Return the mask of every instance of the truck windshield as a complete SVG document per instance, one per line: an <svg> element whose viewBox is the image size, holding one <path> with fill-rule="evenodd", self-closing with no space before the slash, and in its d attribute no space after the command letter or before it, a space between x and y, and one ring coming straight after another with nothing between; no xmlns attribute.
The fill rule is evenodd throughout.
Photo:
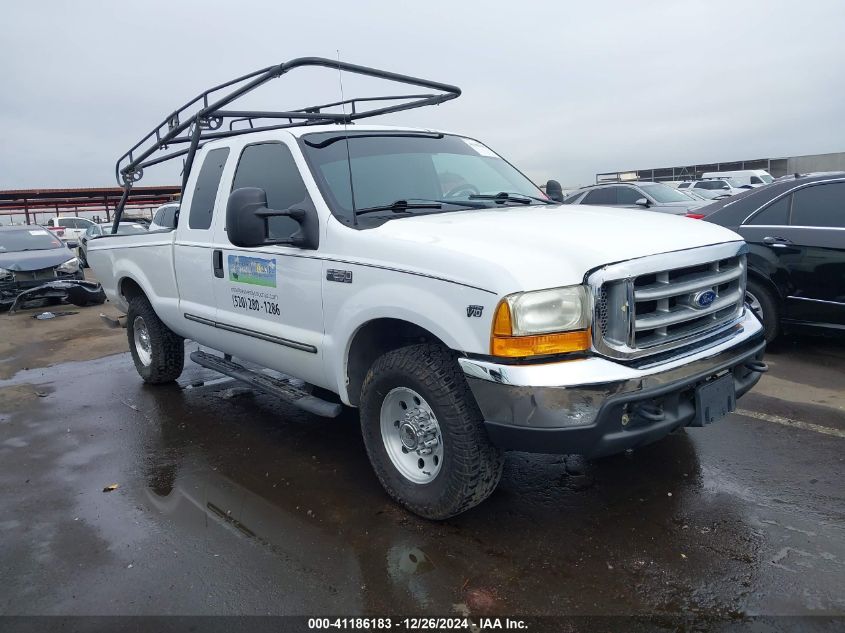
<svg viewBox="0 0 845 633"><path fill-rule="evenodd" d="M348 159L346 136L338 132L308 134L301 137L301 145L320 189L336 216L348 222L353 222L352 191L356 209L372 209L394 205L396 201L427 200L440 202L439 208L433 210L431 205L422 205L417 209L408 206L406 214L397 215L389 209L378 213L370 213L365 217L405 217L417 213L450 212L481 206L524 206L527 200L517 201L518 196L546 199L544 195L530 180L499 156L478 141L458 136L422 132L392 133L350 131L348 135ZM473 196L496 196L505 192L510 196L483 200Z"/></svg>
<svg viewBox="0 0 845 633"><path fill-rule="evenodd" d="M25 228L0 231L0 253L55 249L63 246L62 242L46 229L36 226L30 226Z"/></svg>

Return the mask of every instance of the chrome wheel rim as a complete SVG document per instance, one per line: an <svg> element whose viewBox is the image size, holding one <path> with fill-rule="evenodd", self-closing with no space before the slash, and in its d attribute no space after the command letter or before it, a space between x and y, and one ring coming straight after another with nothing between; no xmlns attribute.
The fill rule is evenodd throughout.
<svg viewBox="0 0 845 633"><path fill-rule="evenodd" d="M752 292L746 291L746 302L749 306L751 310L760 321L763 322L764 316L763 310L761 304L759 300Z"/></svg>
<svg viewBox="0 0 845 633"><path fill-rule="evenodd" d="M138 358L144 366L150 366L152 359L152 354L150 337L148 329L144 320L141 316L137 316L133 321L134 343L135 348Z"/></svg>
<svg viewBox="0 0 845 633"><path fill-rule="evenodd" d="M389 392L382 403L380 415L380 426L382 438L387 454L397 471L406 479L417 484L426 484L432 482L437 476L442 466L443 458L443 441L439 424L431 407L417 392L405 387L397 387Z"/></svg>

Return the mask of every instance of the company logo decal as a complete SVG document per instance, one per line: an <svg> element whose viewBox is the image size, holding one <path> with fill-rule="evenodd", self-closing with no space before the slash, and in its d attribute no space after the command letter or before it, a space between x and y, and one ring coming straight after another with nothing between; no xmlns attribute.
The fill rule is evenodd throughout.
<svg viewBox="0 0 845 633"><path fill-rule="evenodd" d="M276 260L236 255L228 255L228 260L229 280L233 282L276 288Z"/></svg>
<svg viewBox="0 0 845 633"><path fill-rule="evenodd" d="M705 291L700 291L694 294L692 298L692 303L694 307L701 308L709 307L715 300L717 296L713 290L703 290Z"/></svg>

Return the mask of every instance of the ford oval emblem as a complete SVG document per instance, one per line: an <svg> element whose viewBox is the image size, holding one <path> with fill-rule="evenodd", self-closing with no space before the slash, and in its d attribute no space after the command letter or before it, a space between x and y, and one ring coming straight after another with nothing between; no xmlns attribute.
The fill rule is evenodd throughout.
<svg viewBox="0 0 845 633"><path fill-rule="evenodd" d="M703 290L694 294L692 298L692 303L694 307L701 308L709 307L715 300L717 296L713 290Z"/></svg>

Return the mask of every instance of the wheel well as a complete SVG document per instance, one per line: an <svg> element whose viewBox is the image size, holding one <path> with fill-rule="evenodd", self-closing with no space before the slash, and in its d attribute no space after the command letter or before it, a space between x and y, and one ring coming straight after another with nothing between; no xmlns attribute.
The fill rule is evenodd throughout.
<svg viewBox="0 0 845 633"><path fill-rule="evenodd" d="M146 296L140 285L131 278L124 278L119 285L119 294L128 302L132 299L138 296Z"/></svg>
<svg viewBox="0 0 845 633"><path fill-rule="evenodd" d="M767 276L759 273L749 268L748 273L748 279L756 282L762 285L771 292L773 298L778 305L782 303L783 297L777 285Z"/></svg>
<svg viewBox="0 0 845 633"><path fill-rule="evenodd" d="M359 404L361 388L367 373L373 364L379 357L392 350L418 343L434 343L446 346L440 339L426 329L407 321L390 318L382 318L370 321L362 326L355 334L349 348L347 360L347 390L350 403L355 406Z"/></svg>

